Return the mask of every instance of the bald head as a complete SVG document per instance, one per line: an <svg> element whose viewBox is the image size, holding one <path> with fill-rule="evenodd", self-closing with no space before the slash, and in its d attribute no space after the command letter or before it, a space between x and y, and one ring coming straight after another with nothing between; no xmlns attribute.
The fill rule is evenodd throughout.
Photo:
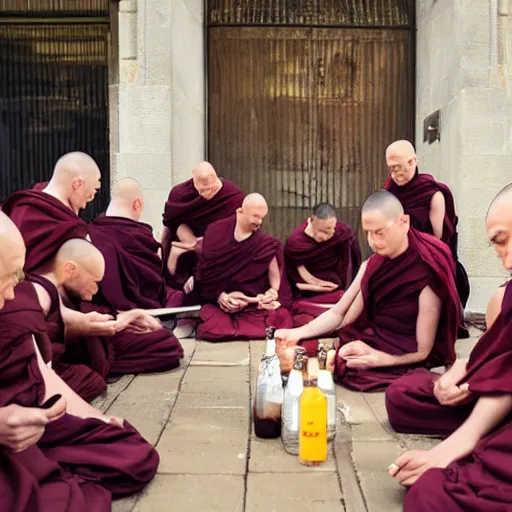
<svg viewBox="0 0 512 512"><path fill-rule="evenodd" d="M337 223L337 216L335 208L330 203L319 203L313 208L312 215L309 217L305 231L305 233L313 238L316 242L321 243L326 242L334 236Z"/></svg>
<svg viewBox="0 0 512 512"><path fill-rule="evenodd" d="M398 140L389 145L386 150L386 161L390 175L393 180L398 186L402 186L409 182L414 176L416 172L417 158L413 145L408 140Z"/></svg>
<svg viewBox="0 0 512 512"><path fill-rule="evenodd" d="M18 229L8 216L0 211L0 244L1 248L0 253L0 309L3 308L6 300L11 300L15 297L14 290L15 286L23 280L23 268L25 261L25 247L23 239Z"/></svg>
<svg viewBox="0 0 512 512"><path fill-rule="evenodd" d="M487 234L498 256L501 260L506 270L512 271L512 183L510 183L499 192L492 202L487 214L486 221Z"/></svg>
<svg viewBox="0 0 512 512"><path fill-rule="evenodd" d="M128 177L120 180L113 189L111 197L111 201L107 210L106 215L111 216L123 217L138 221L142 213L143 207L143 190L139 183L133 178Z"/></svg>
<svg viewBox="0 0 512 512"><path fill-rule="evenodd" d="M363 205L361 213L363 215L377 211L383 214L386 219L394 221L398 219L402 215L404 215L404 210L402 205L398 199L391 193L385 190L380 190L370 195Z"/></svg>
<svg viewBox="0 0 512 512"><path fill-rule="evenodd" d="M259 230L268 211L268 204L264 197L258 193L249 193L244 199L241 207L237 211L237 226L241 231L246 233L255 232Z"/></svg>
<svg viewBox="0 0 512 512"><path fill-rule="evenodd" d="M104 258L100 251L93 245L85 239L71 239L64 243L59 249L54 260L54 272L57 277L58 282L71 294L79 297L83 300L90 301L98 290L98 284L103 278L105 270L105 263Z"/></svg>
<svg viewBox="0 0 512 512"><path fill-rule="evenodd" d="M200 196L207 200L211 199L215 196L222 186L222 183L218 177L214 167L208 162L204 161L197 164L192 173L192 177L194 186Z"/></svg>
<svg viewBox="0 0 512 512"><path fill-rule="evenodd" d="M63 155L57 162L54 169L53 175L45 191L54 196L70 207L77 213L86 206L88 202L92 201L100 187L101 173L96 163L92 157L82 152L74 152Z"/></svg>

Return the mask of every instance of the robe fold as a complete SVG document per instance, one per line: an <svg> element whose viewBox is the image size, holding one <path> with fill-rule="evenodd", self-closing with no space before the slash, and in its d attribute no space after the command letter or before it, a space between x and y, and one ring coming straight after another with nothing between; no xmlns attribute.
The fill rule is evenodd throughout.
<svg viewBox="0 0 512 512"><path fill-rule="evenodd" d="M291 316L287 308L291 303L291 291L285 275L282 246L276 238L258 231L252 234L248 239L238 242L233 238L237 218L233 217L213 223L206 231L203 242L203 248L199 262L195 281L200 295L206 305L202 307L200 314L200 322L197 328L197 337L210 341L224 341L236 339L260 339L265 337L265 328L270 325L280 328L288 328L292 326ZM252 297L265 293L270 287L268 274L269 266L275 256L281 273L280 288L278 292L278 300L281 304L281 308L269 312L257 309L255 305L250 305L240 312L232 314L223 313L218 306L218 297L223 292L228 293L238 291Z"/></svg>
<svg viewBox="0 0 512 512"><path fill-rule="evenodd" d="M470 414L478 397L488 394L512 393L512 385L510 377L512 326L512 282L508 282L500 314L488 331L484 333L471 353L467 366L467 373L459 384L467 382L474 396L469 403L451 407L440 405L433 393L433 381L436 376L426 371L410 374L399 379L388 388L386 394L386 406L391 426L402 432L448 435L459 427ZM432 510L448 510L458 512L502 512L512 509L512 467L510 463L512 452L512 413L502 423L502 424L482 438L468 457L452 463L445 469L431 469L424 473L407 493L404 508L406 512L426 512Z"/></svg>
<svg viewBox="0 0 512 512"><path fill-rule="evenodd" d="M73 238L86 238L88 234L88 225L69 208L52 196L42 191L30 190L22 190L14 193L8 198L2 206L2 211L10 217L19 229L23 237L27 251L26 256L25 269L27 273L32 272L46 263L52 260L63 243Z"/></svg>
<svg viewBox="0 0 512 512"><path fill-rule="evenodd" d="M170 192L163 214L163 225L169 229L169 236L162 243L162 258L168 283L180 290L189 277L194 275L194 271L198 258L196 252L188 252L180 256L174 276L168 275L167 264L172 242L178 240L176 232L180 225L185 224L190 228L196 237L204 236L206 229L211 223L232 216L242 203L245 195L239 188L227 179L221 178L222 186L220 190L211 200L207 200L200 196L194 187L193 180L190 179L173 187Z"/></svg>
<svg viewBox="0 0 512 512"><path fill-rule="evenodd" d="M51 342L52 350L52 367L57 374L80 396L85 400L89 402L104 392L107 387L105 380L96 372L84 364L71 364L66 361L65 325L61 314L59 294L58 290L54 284L44 277L32 273L28 278L30 282L38 284L44 288L50 297L51 305L46 317L47 333Z"/></svg>
<svg viewBox="0 0 512 512"><path fill-rule="evenodd" d="M43 436L38 443L17 454L0 447L0 491L3 509L18 512L87 512L91 510L103 512L110 510L111 496L120 497L139 492L156 473L159 461L157 452L129 424L121 430L95 419L82 419L66 414L62 418L47 425ZM15 299L7 302L0 312L0 354L0 407L15 404L26 407L38 407L45 399L45 384L39 368L33 342L34 338L46 363L51 355L51 346L46 331L46 323L34 286L27 281L17 286Z"/></svg>
<svg viewBox="0 0 512 512"><path fill-rule="evenodd" d="M161 259L158 253L160 245L153 236L153 231L150 225L126 218L113 216L100 216L89 223L89 230L92 243L101 251L105 259L105 275L100 284L100 293L95 301L103 299L106 304L116 311L124 311L137 308L149 309L167 307L178 307L182 305L182 293L166 286L162 273L163 268Z"/></svg>
<svg viewBox="0 0 512 512"><path fill-rule="evenodd" d="M433 348L427 359L416 365L409 365L358 370L347 368L344 361L337 356L335 364L335 380L340 384L352 389L364 391L383 389L400 376L416 366L434 367L453 363L455 356L454 346L457 335L460 302L458 298L453 275L454 262L446 245L432 235L425 234L411 228L409 232L409 247L406 252L393 259L386 258L375 254L369 258L366 270L361 283L361 291L364 302L364 311L354 324L338 332L341 346L353 340L361 340L376 349L397 356L417 351L416 329L419 310L419 297L424 287L429 286L441 300L442 308Z"/></svg>
<svg viewBox="0 0 512 512"><path fill-rule="evenodd" d="M305 233L307 225L307 220L297 228L287 239L284 251L285 265L294 296L294 301L292 307L292 315L295 328L311 321L327 309L319 304L329 304L334 305L340 298L355 276L361 263L361 252L355 235L352 229L341 221L337 222L334 235L327 241L319 243ZM296 285L304 282L298 271L298 266L305 266L307 271L317 278L337 284L339 288L332 292L322 293L303 291L299 290Z"/></svg>
<svg viewBox="0 0 512 512"><path fill-rule="evenodd" d="M458 237L457 230L458 218L455 211L455 205L453 196L448 186L435 180L432 175L417 172L411 181L400 187L389 177L384 187L399 199L403 206L406 214L410 215L412 226L421 232L433 234L433 230L430 220L430 206L433 195L437 192L441 192L445 200L446 211L443 226L442 240L449 246L456 263L456 280L457 288L462 305L465 307L469 298L470 288L468 277L464 268L458 259Z"/></svg>

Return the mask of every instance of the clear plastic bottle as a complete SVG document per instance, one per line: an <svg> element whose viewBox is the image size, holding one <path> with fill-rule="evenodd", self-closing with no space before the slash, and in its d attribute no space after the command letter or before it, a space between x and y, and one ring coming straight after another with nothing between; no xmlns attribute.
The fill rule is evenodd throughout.
<svg viewBox="0 0 512 512"><path fill-rule="evenodd" d="M293 455L298 455L299 451L299 403L304 387L303 383L304 379L304 375L305 363L307 359L306 354L306 349L302 347L296 347L295 351L293 367L289 375L287 385L284 392L284 396L282 412L282 420L281 435L284 447L287 452Z"/></svg>
<svg viewBox="0 0 512 512"><path fill-rule="evenodd" d="M328 442L335 438L336 431L336 392L335 385L332 374L326 368L327 359L328 353L327 348L323 345L319 344L318 353L319 368L318 379L318 387L326 397L327 401L327 436Z"/></svg>
<svg viewBox="0 0 512 512"><path fill-rule="evenodd" d="M280 363L276 353L276 342L274 337L275 327L269 327L266 331L267 340L265 351L261 359L256 388L253 412L253 416L254 428L256 436L262 438L278 438L281 434L281 411L283 400L283 386L280 368Z"/></svg>

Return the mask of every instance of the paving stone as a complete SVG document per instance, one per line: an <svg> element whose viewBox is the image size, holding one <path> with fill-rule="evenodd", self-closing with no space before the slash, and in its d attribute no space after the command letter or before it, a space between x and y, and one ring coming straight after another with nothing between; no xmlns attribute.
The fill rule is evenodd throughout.
<svg viewBox="0 0 512 512"><path fill-rule="evenodd" d="M352 455L354 464L367 505L368 512L402 512L404 489L386 472L389 466L405 449L397 442L354 442Z"/></svg>
<svg viewBox="0 0 512 512"><path fill-rule="evenodd" d="M217 475L158 475L141 496L132 512L168 512L172 510L178 512L194 512L198 511L217 512L243 512L244 496L244 476Z"/></svg>
<svg viewBox="0 0 512 512"><path fill-rule="evenodd" d="M272 473L249 473L247 480L246 512L343 512L342 497L337 476L333 473L288 473L284 474Z"/></svg>
<svg viewBox="0 0 512 512"><path fill-rule="evenodd" d="M227 367L223 368L207 367L189 367L181 384L181 392L188 393L203 393L218 394L222 396L235 395L248 396L249 371L247 367Z"/></svg>
<svg viewBox="0 0 512 512"><path fill-rule="evenodd" d="M196 346L196 340L193 338L187 338L183 339L180 339L180 342L184 350L184 358L182 361L187 364L191 359L193 356Z"/></svg>
<svg viewBox="0 0 512 512"><path fill-rule="evenodd" d="M174 408L169 422L168 427L182 425L189 425L192 430L196 426L202 431L208 428L213 430L226 431L236 430L248 435L249 425L249 411L247 405L238 407L216 406L191 406L188 397L181 395Z"/></svg>
<svg viewBox="0 0 512 512"><path fill-rule="evenodd" d="M137 495L133 496L130 496L122 499L116 500L112 502L112 512L132 512L138 499Z"/></svg>
<svg viewBox="0 0 512 512"><path fill-rule="evenodd" d="M122 391L132 382L136 375L124 375L119 379L115 382L108 385L107 390L101 395L92 401L92 405L104 413L117 398Z"/></svg>
<svg viewBox="0 0 512 512"><path fill-rule="evenodd" d="M192 365L197 364L202 362L207 363L217 363L238 364L242 366L247 366L249 363L249 342L212 343L202 341L198 341L195 350Z"/></svg>
<svg viewBox="0 0 512 512"><path fill-rule="evenodd" d="M311 472L316 473L335 472L336 468L332 443L329 443L328 460L320 466L314 467L310 467L300 464L297 456L290 455L284 449L281 438L277 439L262 439L252 436L250 441L250 452L249 471L255 473L298 473Z"/></svg>

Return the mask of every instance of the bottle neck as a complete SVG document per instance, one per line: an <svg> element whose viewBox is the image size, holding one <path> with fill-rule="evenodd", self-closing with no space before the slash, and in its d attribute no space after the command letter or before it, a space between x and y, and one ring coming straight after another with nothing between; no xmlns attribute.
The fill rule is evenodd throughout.
<svg viewBox="0 0 512 512"><path fill-rule="evenodd" d="M276 355L276 342L274 338L270 339L267 339L266 346L265 354L267 357L271 357L275 355Z"/></svg>

